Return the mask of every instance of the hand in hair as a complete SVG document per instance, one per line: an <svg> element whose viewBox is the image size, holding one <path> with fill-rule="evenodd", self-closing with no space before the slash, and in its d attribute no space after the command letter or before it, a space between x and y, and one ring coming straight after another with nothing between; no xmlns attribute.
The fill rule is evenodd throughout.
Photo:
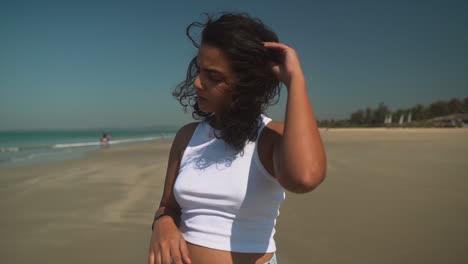
<svg viewBox="0 0 468 264"><path fill-rule="evenodd" d="M280 64L275 64L271 66L276 75L279 81L283 83L289 88L291 84L292 80L303 80L304 78L302 70L299 59L295 50L287 45L281 43L271 42L264 42L264 47L277 50L284 57L280 60L284 63Z"/></svg>

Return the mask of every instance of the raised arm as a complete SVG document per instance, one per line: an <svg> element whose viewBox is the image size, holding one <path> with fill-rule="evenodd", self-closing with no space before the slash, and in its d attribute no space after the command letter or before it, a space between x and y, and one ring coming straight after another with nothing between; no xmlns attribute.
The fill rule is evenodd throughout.
<svg viewBox="0 0 468 264"><path fill-rule="evenodd" d="M279 43L266 42L265 47L281 51L284 57L282 64L273 66L273 69L279 80L285 84L288 90L288 94L284 127L277 131L279 135L274 142L273 153L273 161L274 175L282 186L291 192L302 193L309 192L315 188L324 180L326 173L326 155L311 105L307 93L306 82L295 50L283 44Z"/></svg>

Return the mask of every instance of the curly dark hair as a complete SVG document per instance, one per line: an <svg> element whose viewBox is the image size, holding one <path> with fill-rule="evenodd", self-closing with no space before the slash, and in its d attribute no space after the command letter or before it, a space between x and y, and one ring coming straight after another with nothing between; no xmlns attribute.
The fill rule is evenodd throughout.
<svg viewBox="0 0 468 264"><path fill-rule="evenodd" d="M220 115L220 134L215 136L223 140L236 151L241 152L248 141L255 141L257 137L261 116L268 106L277 104L280 94L280 83L271 68L272 63L280 63L281 55L273 50L265 48L262 42L279 42L277 35L257 18L253 18L244 13L221 13L217 19L206 13L207 19L206 23L194 22L186 28L186 34L198 49L200 45L191 35L192 28L202 28L201 43L216 47L223 51L228 59L237 79L232 90L232 100ZM211 121L215 113L205 113L200 110L196 99L196 90L193 86L194 81L198 74L197 57L194 57L189 64L185 80L178 85L173 92L173 96L178 99L186 112L189 105L192 109L192 117L197 120L206 120Z"/></svg>

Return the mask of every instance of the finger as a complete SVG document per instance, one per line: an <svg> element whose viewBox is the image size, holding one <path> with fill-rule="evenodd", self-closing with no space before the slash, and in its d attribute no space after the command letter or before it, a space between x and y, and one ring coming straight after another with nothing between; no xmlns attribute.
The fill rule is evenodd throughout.
<svg viewBox="0 0 468 264"><path fill-rule="evenodd" d="M156 261L155 264L162 264L162 259L160 251L161 250L157 251L155 258Z"/></svg>
<svg viewBox="0 0 468 264"><path fill-rule="evenodd" d="M271 62L270 67L272 70L274 74L278 75L280 72L280 66L278 64L274 64L272 63Z"/></svg>
<svg viewBox="0 0 468 264"><path fill-rule="evenodd" d="M161 244L160 250L162 259L161 263L164 264L171 264L171 260L170 249L166 246L162 246Z"/></svg>
<svg viewBox="0 0 468 264"><path fill-rule="evenodd" d="M263 42L264 46L264 47L269 48L275 48L285 50L289 48L288 46L282 43L272 42Z"/></svg>
<svg viewBox="0 0 468 264"><path fill-rule="evenodd" d="M186 241L184 239L180 239L180 251L183 259L185 263L186 264L191 264L191 259L190 261L189 253Z"/></svg>
<svg viewBox="0 0 468 264"><path fill-rule="evenodd" d="M148 264L155 264L155 255L153 250L151 250L149 255Z"/></svg>
<svg viewBox="0 0 468 264"><path fill-rule="evenodd" d="M170 247L170 252L172 259L173 263L176 264L183 264L180 252L178 243L176 242L174 242Z"/></svg>

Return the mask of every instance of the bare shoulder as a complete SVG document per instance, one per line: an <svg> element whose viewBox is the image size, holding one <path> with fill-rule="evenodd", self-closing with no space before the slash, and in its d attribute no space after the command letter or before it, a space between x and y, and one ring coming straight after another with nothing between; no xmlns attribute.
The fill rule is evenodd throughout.
<svg viewBox="0 0 468 264"><path fill-rule="evenodd" d="M189 140L193 134L194 131L199 123L200 122L193 122L185 125L180 128L177 133L176 138L178 138L178 140Z"/></svg>
<svg viewBox="0 0 468 264"><path fill-rule="evenodd" d="M262 131L259 138L259 143L258 151L260 159L262 164L269 173L274 177L275 177L274 169L273 156L274 149L277 143L281 138L283 134L284 126L284 122L270 121Z"/></svg>
<svg viewBox="0 0 468 264"><path fill-rule="evenodd" d="M270 121L264 128L261 133L260 135L259 142L260 146L262 149L266 149L270 151L273 151L273 147L278 140L283 136L284 126L284 122L276 121Z"/></svg>
<svg viewBox="0 0 468 264"><path fill-rule="evenodd" d="M267 128L269 128L265 130L270 132L267 133L269 133L275 134L281 136L283 135L284 127L284 122L278 121L272 121L268 123L266 127Z"/></svg>
<svg viewBox="0 0 468 264"><path fill-rule="evenodd" d="M189 142L199 122L192 122L181 127L178 131L175 137L173 142L173 146L177 148L177 150L182 151L185 149Z"/></svg>
<svg viewBox="0 0 468 264"><path fill-rule="evenodd" d="M260 136L260 144L266 145L270 146L263 149L267 149L272 152L277 142L282 138L284 130L284 122L278 121L270 121L263 130Z"/></svg>

